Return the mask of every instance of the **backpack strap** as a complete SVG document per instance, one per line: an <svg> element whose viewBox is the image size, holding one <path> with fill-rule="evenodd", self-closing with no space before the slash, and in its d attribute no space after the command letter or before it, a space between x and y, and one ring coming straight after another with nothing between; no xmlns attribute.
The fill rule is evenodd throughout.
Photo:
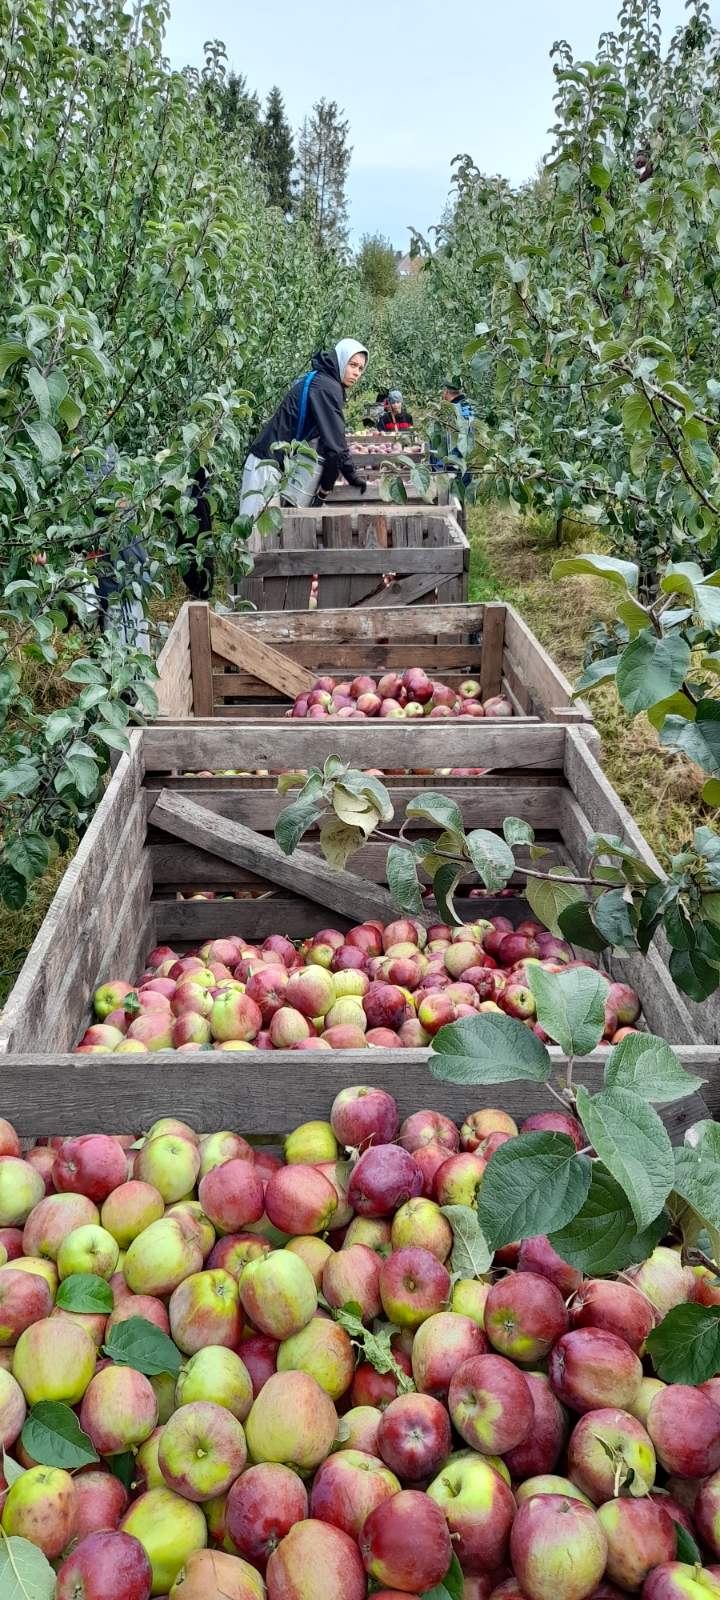
<svg viewBox="0 0 720 1600"><path fill-rule="evenodd" d="M303 386L300 399L298 417L294 437L297 442L302 440L305 425L307 410L308 393L310 385L316 376L316 372L313 370L306 375L303 381Z"/></svg>

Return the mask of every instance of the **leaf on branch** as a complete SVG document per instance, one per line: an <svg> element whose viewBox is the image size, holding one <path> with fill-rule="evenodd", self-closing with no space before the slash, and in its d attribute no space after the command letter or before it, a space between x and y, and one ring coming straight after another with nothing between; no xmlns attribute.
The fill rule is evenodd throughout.
<svg viewBox="0 0 720 1600"><path fill-rule="evenodd" d="M720 776L720 702L710 699L702 699L697 706L695 719L693 723L680 716L667 716L660 733L660 744L680 751L706 771L716 776Z"/></svg>
<svg viewBox="0 0 720 1600"><path fill-rule="evenodd" d="M466 836L466 847L473 865L483 885L491 892L504 888L512 876L515 869L515 860L510 846L496 834L484 829L476 829Z"/></svg>
<svg viewBox="0 0 720 1600"><path fill-rule="evenodd" d="M572 1140L562 1133L531 1132L512 1139L496 1151L485 1172L478 1202L478 1214L481 1228L492 1250L517 1240L551 1232L566 1225L577 1213L585 1200L591 1181L591 1164L588 1157L579 1155Z"/></svg>
<svg viewBox="0 0 720 1600"><path fill-rule="evenodd" d="M523 844L533 845L535 838L535 831L533 827L522 819L513 816L504 818L503 827L503 834L508 846Z"/></svg>
<svg viewBox="0 0 720 1600"><path fill-rule="evenodd" d="M720 1369L720 1306L703 1306L696 1303L688 1303L674 1307L648 1336L646 1346L657 1374L664 1382L697 1385L716 1375Z"/></svg>
<svg viewBox="0 0 720 1600"><path fill-rule="evenodd" d="M275 839L284 854L291 855L304 835L317 820L325 806L320 776L315 776L307 781L297 800L280 813L276 821L274 833Z"/></svg>
<svg viewBox="0 0 720 1600"><path fill-rule="evenodd" d="M43 465L48 466L56 464L61 459L63 447L61 438L57 431L49 422L42 420L32 422L26 422L24 426L27 433L39 452Z"/></svg>
<svg viewBox="0 0 720 1600"><path fill-rule="evenodd" d="M561 934L574 945L586 950L601 952L608 948L608 941L598 931L593 921L590 903L582 898L572 902L559 913L558 922Z"/></svg>
<svg viewBox="0 0 720 1600"><path fill-rule="evenodd" d="M460 924L461 920L454 905L454 895L460 882L464 875L462 867L455 867L450 862L441 866L435 874L433 880L433 893L441 920L450 924Z"/></svg>
<svg viewBox="0 0 720 1600"><path fill-rule="evenodd" d="M704 1080L693 1076L685 1071L675 1053L664 1039L640 1031L626 1036L612 1051L605 1069L604 1080L607 1087L618 1086L629 1089L652 1103L667 1104L685 1098L701 1087Z"/></svg>
<svg viewBox="0 0 720 1600"><path fill-rule="evenodd" d="M544 1082L550 1077L551 1059L542 1041L519 1020L498 1012L486 1012L474 1017L465 1017L440 1029L433 1039L429 1061L431 1075L439 1080L465 1084L491 1084L521 1080Z"/></svg>
<svg viewBox="0 0 720 1600"><path fill-rule="evenodd" d="M570 576L598 576L625 591L636 592L638 585L639 570L636 564L592 553L564 558L555 563L551 571L551 577L555 580Z"/></svg>
<svg viewBox="0 0 720 1600"><path fill-rule="evenodd" d="M326 817L320 825L319 841L324 857L333 870L344 870L348 859L364 844L366 835L362 827L352 825L335 817Z"/></svg>
<svg viewBox="0 0 720 1600"><path fill-rule="evenodd" d="M678 633L660 639L652 630L646 629L627 645L618 662L616 678L618 692L621 702L631 716L646 710L680 690L690 667L691 657L690 647Z"/></svg>
<svg viewBox="0 0 720 1600"><path fill-rule="evenodd" d="M577 885L568 883L559 878L528 878L525 887L525 897L529 906L535 917L557 937L562 936L562 917L569 908L580 902L585 904L583 890Z"/></svg>
<svg viewBox="0 0 720 1600"><path fill-rule="evenodd" d="M600 684L614 679L620 659L619 655L599 659L593 662L584 670L573 689L573 698L589 691Z"/></svg>
<svg viewBox="0 0 720 1600"><path fill-rule="evenodd" d="M430 791L410 799L406 808L406 817L411 818L420 818L457 837L459 843L464 839L465 829L462 815L455 801L440 793Z"/></svg>
<svg viewBox="0 0 720 1600"><path fill-rule="evenodd" d="M386 867L389 891L400 908L410 915L422 916L424 908L415 858L411 852L400 845L392 844L388 850Z"/></svg>
<svg viewBox="0 0 720 1600"><path fill-rule="evenodd" d="M633 948L635 944L634 928L630 913L631 907L622 888L618 888L601 894L594 904L592 910L592 918L600 936L604 939L607 946L624 949Z"/></svg>
<svg viewBox="0 0 720 1600"><path fill-rule="evenodd" d="M605 1276L646 1259L667 1230L668 1216L663 1211L646 1229L639 1233L629 1201L622 1187L597 1160L593 1163L590 1187L582 1206L570 1223L549 1235L551 1245L569 1264L588 1276Z"/></svg>
<svg viewBox="0 0 720 1600"><path fill-rule="evenodd" d="M530 965L527 970L528 984L536 1002L538 1022L551 1039L559 1045L567 1056L585 1055L594 1050L602 1037L605 1024L605 1007L609 986L608 981L602 974L587 968L577 967L561 973L548 973L542 967Z"/></svg>
<svg viewBox="0 0 720 1600"><path fill-rule="evenodd" d="M658 1114L636 1093L617 1084L592 1096L580 1085L577 1091L577 1109L589 1139L600 1158L628 1197L638 1229L649 1226L662 1209L673 1186L674 1174L673 1152L667 1132Z"/></svg>

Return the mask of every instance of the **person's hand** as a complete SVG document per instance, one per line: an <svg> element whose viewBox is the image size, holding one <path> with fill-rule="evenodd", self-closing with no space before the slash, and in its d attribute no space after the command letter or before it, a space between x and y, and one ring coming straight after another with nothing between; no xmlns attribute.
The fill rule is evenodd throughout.
<svg viewBox="0 0 720 1600"><path fill-rule="evenodd" d="M367 491L368 485L367 480L363 479L358 483L359 490L361 495L365 495Z"/></svg>

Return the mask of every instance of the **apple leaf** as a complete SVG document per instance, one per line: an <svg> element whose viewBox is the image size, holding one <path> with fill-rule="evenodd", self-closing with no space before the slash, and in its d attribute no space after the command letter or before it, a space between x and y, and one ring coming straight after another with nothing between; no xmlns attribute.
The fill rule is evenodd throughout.
<svg viewBox="0 0 720 1600"><path fill-rule="evenodd" d="M352 1342L360 1351L362 1359L371 1365L380 1373L392 1373L397 1381L399 1394L415 1391L415 1384L397 1361L391 1347L391 1340L400 1331L390 1323L378 1323L373 1331L365 1327L359 1314L359 1307L354 1303L349 1303L341 1309L332 1311L333 1318L348 1334Z"/></svg>
<svg viewBox="0 0 720 1600"><path fill-rule="evenodd" d="M48 1560L38 1546L21 1537L8 1537L0 1526L0 1594L3 1600L53 1600L56 1586L56 1575Z"/></svg>
<svg viewBox="0 0 720 1600"><path fill-rule="evenodd" d="M615 1085L591 1097L582 1085L577 1089L577 1109L589 1139L601 1159L628 1197L638 1229L644 1229L659 1215L673 1186L675 1173L673 1151L667 1132L659 1116L647 1102L631 1090Z"/></svg>
<svg viewBox="0 0 720 1600"><path fill-rule="evenodd" d="M680 635L658 637L651 629L646 629L626 646L618 663L616 677L618 693L625 710L632 716L671 696L681 688L690 664L691 656L690 647Z"/></svg>
<svg viewBox="0 0 720 1600"><path fill-rule="evenodd" d="M604 1080L607 1087L617 1085L631 1090L653 1103L666 1104L685 1098L701 1087L704 1080L686 1073L677 1056L664 1039L646 1033L638 1032L627 1036L612 1050L605 1069Z"/></svg>
<svg viewBox="0 0 720 1600"><path fill-rule="evenodd" d="M465 831L462 814L455 801L445 795L430 790L411 799L406 806L406 818L419 818L457 836L459 842L463 840Z"/></svg>
<svg viewBox="0 0 720 1600"><path fill-rule="evenodd" d="M568 576L583 575L600 577L624 590L637 591L639 570L636 564L592 553L559 559L554 565L551 571L551 577L555 580Z"/></svg>
<svg viewBox="0 0 720 1600"><path fill-rule="evenodd" d="M448 924L459 924L461 920L454 905L454 895L463 876L463 867L456 867L449 863L444 863L435 874L433 880L433 893L441 919Z"/></svg>
<svg viewBox="0 0 720 1600"><path fill-rule="evenodd" d="M89 1464L99 1459L90 1439L81 1428L77 1417L71 1407L61 1402L45 1401L36 1404L29 1413L23 1426L21 1438L24 1447L37 1463L47 1466L72 1470Z"/></svg>
<svg viewBox="0 0 720 1600"><path fill-rule="evenodd" d="M350 824L336 817L327 817L321 822L319 840L324 857L333 870L344 870L348 860L364 843L366 835L362 827Z"/></svg>
<svg viewBox="0 0 720 1600"><path fill-rule="evenodd" d="M103 1354L110 1357L116 1364L130 1366L148 1376L158 1375L167 1372L177 1376L183 1363L183 1357L171 1338L159 1328L142 1317L133 1317L113 1327L103 1348Z"/></svg>
<svg viewBox="0 0 720 1600"><path fill-rule="evenodd" d="M7 1486L10 1487L17 1479L23 1475L26 1469L7 1454L3 1447L2 1456L2 1470Z"/></svg>
<svg viewBox="0 0 720 1600"><path fill-rule="evenodd" d="M387 855L387 879L389 890L399 907L407 913L418 917L423 915L424 909L416 863L413 853L399 845L394 844L389 847Z"/></svg>
<svg viewBox="0 0 720 1600"><path fill-rule="evenodd" d="M544 1083L549 1077L551 1069L550 1056L539 1038L519 1020L498 1012L486 1012L474 1017L463 1018L440 1029L433 1039L429 1065L432 1076L440 1080L464 1084L492 1084L523 1079Z"/></svg>
<svg viewBox="0 0 720 1600"><path fill-rule="evenodd" d="M456 1554L453 1553L451 1564L443 1580L431 1590L423 1593L419 1600L463 1600L464 1592L464 1580L462 1571Z"/></svg>
<svg viewBox="0 0 720 1600"><path fill-rule="evenodd" d="M580 967L559 973L548 973L542 967L530 965L527 969L528 985L535 999L537 1010L537 1020L549 1037L557 1043L568 1056L584 1055L594 1050L602 1037L605 1020L605 1005L609 987L608 980L601 974L589 968Z"/></svg>
<svg viewBox="0 0 720 1600"><path fill-rule="evenodd" d="M564 1134L549 1132L533 1132L519 1135L497 1149L485 1172L478 1202L478 1215L481 1228L492 1250L512 1242L557 1230L571 1221L585 1201L591 1181L591 1164L588 1157L579 1155L572 1140Z"/></svg>
<svg viewBox="0 0 720 1600"><path fill-rule="evenodd" d="M457 1204L440 1208L452 1228L454 1242L450 1265L452 1274L460 1278L478 1278L488 1271L492 1263L492 1253L482 1232L476 1212L469 1206Z"/></svg>
<svg viewBox="0 0 720 1600"><path fill-rule="evenodd" d="M113 1455L107 1459L107 1464L111 1473L118 1478L125 1488L129 1491L132 1485L135 1474L135 1456L131 1450Z"/></svg>
<svg viewBox="0 0 720 1600"><path fill-rule="evenodd" d="M278 815L274 830L275 840L285 855L291 855L303 836L314 823L322 812L325 805L322 778L314 774L305 784L297 799Z"/></svg>
<svg viewBox="0 0 720 1600"><path fill-rule="evenodd" d="M110 1284L96 1274L88 1273L74 1273L65 1278L58 1287L55 1304L67 1312L109 1314L113 1308L113 1294Z"/></svg>
<svg viewBox="0 0 720 1600"><path fill-rule="evenodd" d="M703 1559L700 1550L693 1537L683 1525L673 1519L676 1535L676 1561L700 1568L703 1564Z"/></svg>
<svg viewBox="0 0 720 1600"><path fill-rule="evenodd" d="M511 816L504 819L503 826L503 834L507 844L511 846L519 844L533 844L535 839L535 830L531 825L519 818Z"/></svg>
<svg viewBox="0 0 720 1600"><path fill-rule="evenodd" d="M599 953L608 948L608 940L598 931L592 918L590 903L583 898L571 902L560 911L557 919L562 936L573 944L583 949Z"/></svg>
<svg viewBox="0 0 720 1600"><path fill-rule="evenodd" d="M486 829L475 829L466 836L466 847L473 865L484 887L491 891L502 889L507 885L515 869L514 855L509 845L497 835Z"/></svg>
<svg viewBox="0 0 720 1600"><path fill-rule="evenodd" d="M688 1303L674 1307L650 1333L646 1341L646 1349L651 1357L657 1375L665 1382L696 1386L716 1375L720 1369L720 1306L703 1306L696 1303Z"/></svg>
<svg viewBox="0 0 720 1600"><path fill-rule="evenodd" d="M566 1262L588 1276L605 1276L645 1260L667 1230L668 1218L664 1210L642 1233L638 1233L630 1203L621 1186L599 1162L594 1162L588 1194L576 1215L568 1224L550 1235L550 1244Z"/></svg>
<svg viewBox="0 0 720 1600"><path fill-rule="evenodd" d="M578 901L584 901L583 891L576 885L565 882L560 878L528 878L525 887L525 899L537 919L556 937L562 937L561 918L567 909Z"/></svg>

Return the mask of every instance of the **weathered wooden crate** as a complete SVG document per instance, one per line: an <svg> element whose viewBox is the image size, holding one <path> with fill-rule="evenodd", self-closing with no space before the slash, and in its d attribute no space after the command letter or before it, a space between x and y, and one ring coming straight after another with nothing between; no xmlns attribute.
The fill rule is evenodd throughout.
<svg viewBox="0 0 720 1600"><path fill-rule="evenodd" d="M380 504L369 509L319 510L314 508L283 513L283 528L264 537L254 531L247 546L255 561L252 574L235 581L236 598L250 601L259 611L308 608L313 577L318 579L317 608L379 603L413 605L467 600L470 548L451 509L420 505L406 513ZM392 577L391 590L384 582Z"/></svg>
<svg viewBox="0 0 720 1600"><path fill-rule="evenodd" d="M403 1114L428 1103L458 1120L471 1108L496 1102L498 1091L439 1083L428 1076L426 1050L241 1054L204 1052L133 1057L68 1055L88 1018L92 990L108 977L139 974L145 952L159 940L184 948L233 931L259 941L272 929L297 939L331 922L342 928L369 915L388 917L392 909L384 883L384 847L369 843L346 874L329 873L312 836L291 859L281 856L270 835L281 800L240 777L207 781L177 776L190 768L227 767L232 759L254 769L276 759L289 766L321 762L331 751L355 761L358 724L328 729L296 724L243 730L241 745L232 726L158 726L137 732L63 881L0 1019L0 1110L27 1136L103 1129L137 1131L165 1112L186 1118L197 1127L233 1126L256 1138L278 1136L305 1118L326 1116L334 1094L349 1082L371 1080L396 1094ZM496 729L479 727L475 756L495 771L477 783L446 779L470 826L499 827L507 813L526 817L554 859L581 870L587 865L589 833L601 829L623 835L651 864L655 861L575 728ZM716 1007L690 1008L676 992L659 952L611 961L610 971L639 989L647 1027L673 1042L686 1066L701 1076L717 1077L718 1049L700 1039L718 1036ZM547 1104L542 1086L523 1084L502 1088L506 1109L523 1113ZM663 1112L675 1135L708 1112L696 1094ZM458 730L447 725L426 731L434 760L455 764ZM460 901L467 919L499 907L518 921L528 908L518 899ZM403 746L409 729L378 728L374 765L389 764L393 732ZM398 780L392 787L398 828L416 783ZM261 895L256 898L203 900L178 898L200 889ZM602 1055L583 1065L583 1082L600 1086Z"/></svg>
<svg viewBox="0 0 720 1600"><path fill-rule="evenodd" d="M158 660L160 713L175 720L187 717L272 718L284 715L290 700L307 690L321 673L348 679L365 672L374 675L411 666L423 667L430 676L454 686L469 678L480 682L483 700L503 692L513 705L514 721L532 719L582 725L596 741L591 712L583 701L573 701L571 685L512 606L501 602L412 608L377 605L333 610L217 614L204 602L184 603Z"/></svg>

